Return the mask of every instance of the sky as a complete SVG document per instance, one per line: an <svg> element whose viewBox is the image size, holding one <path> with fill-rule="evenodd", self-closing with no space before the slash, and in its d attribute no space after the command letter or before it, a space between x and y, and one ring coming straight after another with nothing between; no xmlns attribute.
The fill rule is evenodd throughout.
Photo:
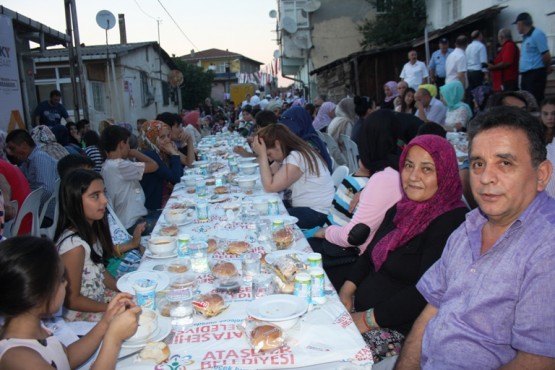
<svg viewBox="0 0 555 370"><path fill-rule="evenodd" d="M88 45L106 44L106 32L96 24L96 14L102 10L107 10L114 14L116 21L115 27L108 31L108 44L118 44L120 39L117 14L125 14L127 42L158 41L158 19L161 47L170 55L180 56L191 53L191 49L198 51L214 48L235 52L265 64L272 62L274 52L278 47L276 40L276 20L269 17L270 10L277 8L277 0L113 0L76 0L80 41ZM44 24L60 32L66 32L65 19L64 0L0 0L0 4L27 17Z"/></svg>

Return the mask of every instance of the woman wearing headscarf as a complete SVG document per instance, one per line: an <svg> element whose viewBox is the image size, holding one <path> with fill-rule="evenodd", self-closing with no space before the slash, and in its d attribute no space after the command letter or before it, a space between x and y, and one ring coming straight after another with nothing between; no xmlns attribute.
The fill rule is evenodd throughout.
<svg viewBox="0 0 555 370"><path fill-rule="evenodd" d="M161 121L152 120L144 122L141 128L140 146L143 153L153 159L158 165L158 169L154 172L144 174L140 182L146 197L145 206L149 210L149 214L163 208L170 194L174 184L178 183L183 173L183 166L180 160L180 153L175 144L171 139L171 130L169 126Z"/></svg>
<svg viewBox="0 0 555 370"><path fill-rule="evenodd" d="M183 117L184 129L193 139L193 145L196 147L198 143L202 138L200 124L199 125L200 114L197 110L186 113Z"/></svg>
<svg viewBox="0 0 555 370"><path fill-rule="evenodd" d="M341 137L342 134L351 137L352 130L356 121L356 117L354 101L352 98L343 98L337 105L335 111L335 116L329 125L327 131L337 143L337 149L333 150L331 154L335 160L337 165L344 165L347 163L345 146Z"/></svg>
<svg viewBox="0 0 555 370"><path fill-rule="evenodd" d="M422 135L413 139L404 149L399 162L403 192L401 200L387 211L383 221L365 252L357 260L339 293L341 301L352 314L352 318L372 352L375 362L380 361L384 356L398 353L400 346L415 320L427 303L416 288L416 284L425 271L441 256L448 237L464 220L467 209L461 200L462 188L458 173L458 167L454 149L448 141L436 135Z"/></svg>
<svg viewBox="0 0 555 370"><path fill-rule="evenodd" d="M462 101L464 97L464 88L461 82L457 80L454 80L440 87L440 93L441 99L447 107L447 111L444 125L443 125L446 131L459 131L464 128L472 117L472 112L469 106Z"/></svg>
<svg viewBox="0 0 555 370"><path fill-rule="evenodd" d="M56 160L58 160L64 157L69 154L68 150L63 146L57 142L56 137L47 125L38 125L32 129L31 134L32 137L37 146L49 155Z"/></svg>
<svg viewBox="0 0 555 370"><path fill-rule="evenodd" d="M383 85L385 97L384 99L381 103L380 106L381 109L389 109L394 110L395 108L394 102L395 100L399 95L397 87L397 83L394 81L389 81Z"/></svg>
<svg viewBox="0 0 555 370"><path fill-rule="evenodd" d="M282 113L278 122L283 124L288 127L291 131L310 145L317 151L324 160L330 172L332 172L332 163L330 155L326 146L320 138L312 125L312 120L308 112L304 108L296 106L289 109Z"/></svg>
<svg viewBox="0 0 555 370"><path fill-rule="evenodd" d="M320 107L314 120L312 124L315 130L322 130L326 128L330 123L335 114L335 109L336 105L332 102L324 102Z"/></svg>

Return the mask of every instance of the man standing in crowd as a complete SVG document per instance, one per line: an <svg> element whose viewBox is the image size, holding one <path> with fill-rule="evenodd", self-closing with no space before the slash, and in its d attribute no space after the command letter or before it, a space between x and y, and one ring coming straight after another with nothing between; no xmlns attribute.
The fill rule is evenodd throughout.
<svg viewBox="0 0 555 370"><path fill-rule="evenodd" d="M254 95L250 98L249 105L251 105L253 107L257 105L259 105L260 101L260 90L256 90Z"/></svg>
<svg viewBox="0 0 555 370"><path fill-rule="evenodd" d="M36 108L33 115L34 119L33 120L34 126L41 125L45 125L51 127L56 125L61 124L61 118L64 118L67 122L69 117L68 113L66 109L61 103L61 92L58 90L53 90L50 92L50 96L49 100L44 101L39 104Z"/></svg>
<svg viewBox="0 0 555 370"><path fill-rule="evenodd" d="M471 130L469 152L471 190L480 207L467 214L466 222L450 236L441 258L426 272L417 285L428 304L413 326L396 365L396 369L555 369L555 323L552 306L555 301L555 249L552 244L555 237L555 200L546 194L544 190L552 174L552 165L547 159L541 125L534 117L521 109L509 107L495 107L476 118Z"/></svg>
<svg viewBox="0 0 555 370"><path fill-rule="evenodd" d="M518 72L520 52L513 40L511 30L507 28L503 28L498 31L498 40L501 48L492 63L488 63L488 70L491 72L492 88L494 92L507 91L514 91L518 90Z"/></svg>
<svg viewBox="0 0 555 370"><path fill-rule="evenodd" d="M400 78L408 83L409 87L414 88L412 89L417 90L419 85L425 84L428 77L428 71L426 67L425 63L417 60L417 53L415 50L411 50L408 54L409 61L404 66L400 75Z"/></svg>
<svg viewBox="0 0 555 370"><path fill-rule="evenodd" d="M467 44L467 39L465 35L461 35L456 38L455 45L455 50L451 53L449 55L446 60L446 76L445 83L453 81L457 79L464 85L462 86L467 86L467 80L466 76L467 66L465 51Z"/></svg>
<svg viewBox="0 0 555 370"><path fill-rule="evenodd" d="M430 73L431 83L435 83L438 89L445 84L446 70L445 68L446 64L446 60L449 55L453 50L452 48L449 48L449 41L445 38L441 38L439 41L439 49L435 51L432 55L430 59L429 71Z"/></svg>
<svg viewBox="0 0 555 370"><path fill-rule="evenodd" d="M546 84L547 74L551 73L551 56L548 48L546 34L541 30L534 27L532 17L527 13L520 13L517 17L515 23L518 31L523 37L520 56L519 71L521 75L521 90L525 90L531 93L535 97L537 102L541 102L544 98Z"/></svg>
<svg viewBox="0 0 555 370"><path fill-rule="evenodd" d="M485 68L487 67L487 53L486 48L483 42L483 34L478 30L476 30L471 33L472 42L467 47L465 51L467 66L468 84L468 88L470 91L479 86L483 85Z"/></svg>

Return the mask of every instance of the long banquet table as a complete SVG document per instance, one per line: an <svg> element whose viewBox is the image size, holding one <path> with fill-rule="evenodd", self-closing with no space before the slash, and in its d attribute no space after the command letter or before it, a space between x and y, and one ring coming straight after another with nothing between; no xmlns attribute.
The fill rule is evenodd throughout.
<svg viewBox="0 0 555 370"><path fill-rule="evenodd" d="M118 361L117 369L259 369L308 368L321 369L372 368L372 357L349 314L339 300L336 293L326 277L326 303L318 305L310 305L309 311L301 317L297 325L286 331L287 343L284 347L265 353L256 353L246 340L244 332L239 327L247 317L247 308L254 300L250 283L243 283L239 291L228 296L230 306L219 315L208 319L195 314L192 327L184 331L173 332L167 340L172 354L167 362L157 366L152 361L142 360L136 355ZM214 185L208 187L209 213L209 221L202 222L197 219L195 209L190 209L192 222L179 227L179 232L191 235L193 239L203 240L213 236L222 240L234 239L249 241L250 251L265 254L271 251L271 246L266 242L259 242L251 223L245 222L238 210L231 214L228 206L232 203L239 205L264 194L258 181L253 194L245 195L238 187L227 184L230 193L212 197ZM222 161L227 172L227 161L220 155L229 156L233 145L244 145L244 139L229 134L206 138L198 145L212 161ZM199 201L197 195L188 193L184 184L176 184L165 210L184 204L195 204ZM197 274L198 293L214 292L214 277L208 272ZM144 256L138 271L151 271L173 259L148 258ZM308 243L299 229L294 225L295 242L292 249L302 252L312 252ZM212 261L222 259L231 261L241 269L241 256L229 254L220 249L209 256ZM154 237L165 224L163 214L153 232ZM122 348L120 358L133 352L136 348ZM280 213L286 216L286 209L280 203ZM170 320L161 316L159 320Z"/></svg>

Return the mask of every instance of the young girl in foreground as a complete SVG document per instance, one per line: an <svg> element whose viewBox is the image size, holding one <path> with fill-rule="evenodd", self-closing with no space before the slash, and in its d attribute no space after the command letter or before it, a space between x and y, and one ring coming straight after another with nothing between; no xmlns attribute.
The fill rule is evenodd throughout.
<svg viewBox="0 0 555 370"><path fill-rule="evenodd" d="M54 244L47 239L32 237L15 237L0 243L0 284L3 288L0 297L0 315L5 317L5 324L0 330L0 368L5 370L24 369L64 369L76 368L86 361L96 350L103 340L103 345L91 369L114 369L122 341L132 335L136 330L140 308L132 303L130 295L126 293L118 294L109 305L101 321L86 335L66 348L41 323L41 319L56 313L64 301L66 285L64 268Z"/></svg>
<svg viewBox="0 0 555 370"><path fill-rule="evenodd" d="M67 273L67 282L64 318L69 321L99 321L108 306L107 302L116 290L116 280L105 270L104 261L111 257L113 252L113 244L106 218L107 199L104 190L104 183L101 175L91 170L78 169L73 171L63 178L60 187L59 197L60 215L54 238Z"/></svg>

